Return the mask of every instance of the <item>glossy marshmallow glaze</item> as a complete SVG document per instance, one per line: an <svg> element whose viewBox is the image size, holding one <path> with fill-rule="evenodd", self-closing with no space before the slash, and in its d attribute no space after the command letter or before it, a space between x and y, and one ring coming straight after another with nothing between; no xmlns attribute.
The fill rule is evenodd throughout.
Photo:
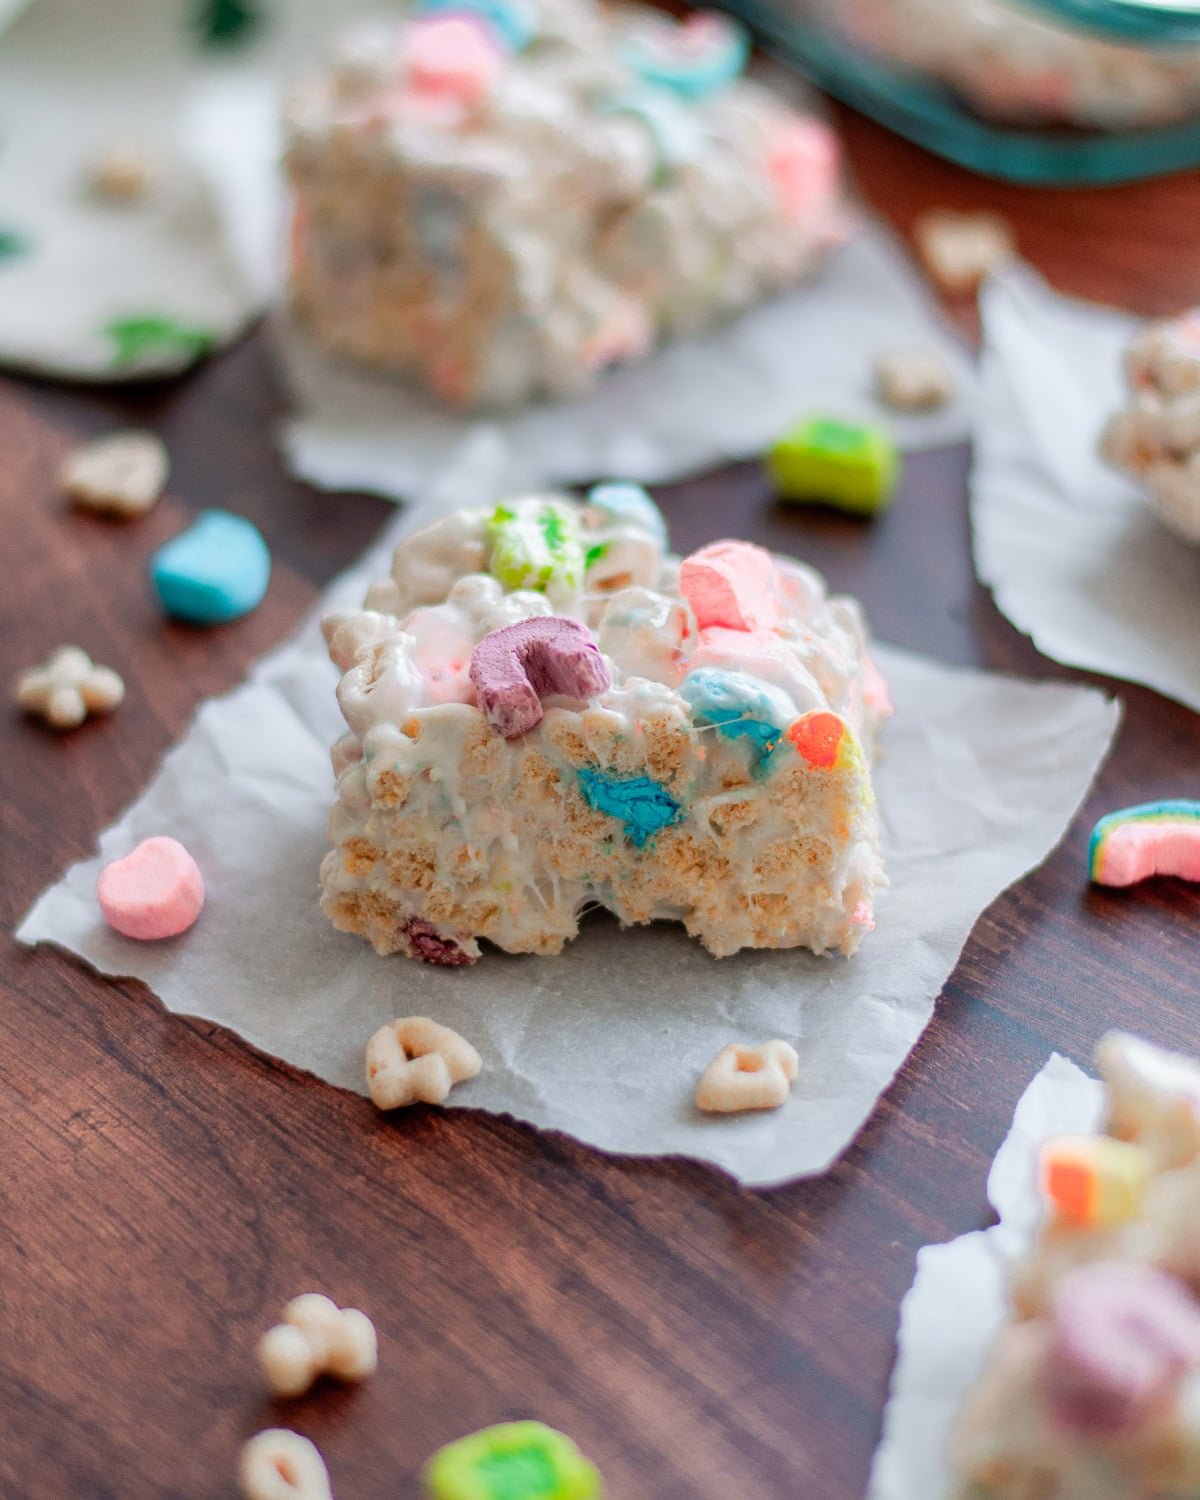
<svg viewBox="0 0 1200 1500"><path fill-rule="evenodd" d="M332 658L344 673L337 696L350 730L332 750L338 790L322 874L324 909L338 927L367 936L378 949L453 965L476 959L481 937L510 952L556 953L577 932L580 911L601 903L627 924L677 918L718 957L748 946L853 951L873 924L872 903L882 879L870 762L877 729L889 710L886 687L867 656L864 623L855 601L829 596L813 570L743 543L719 543L682 562L667 553L663 518L638 486L598 486L583 505L560 496L535 496L450 516L399 545L390 576L371 588L363 611L337 613L323 622ZM591 689L583 700L546 691L517 717L488 697L490 719L477 704L472 672L493 670L505 641L546 634L579 637L577 624L587 626ZM492 635L541 616L545 626Z"/></svg>

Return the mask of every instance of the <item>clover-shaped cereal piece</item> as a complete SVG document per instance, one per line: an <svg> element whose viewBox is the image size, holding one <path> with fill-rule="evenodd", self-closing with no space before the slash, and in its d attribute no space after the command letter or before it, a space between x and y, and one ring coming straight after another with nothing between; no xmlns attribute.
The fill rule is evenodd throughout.
<svg viewBox="0 0 1200 1500"><path fill-rule="evenodd" d="M755 1047L734 1043L723 1048L707 1067L701 1077L695 1096L696 1107L706 1112L729 1113L751 1110L775 1109L784 1103L798 1074L799 1060L795 1049L782 1040L773 1040L763 1045Z"/></svg>
<svg viewBox="0 0 1200 1500"><path fill-rule="evenodd" d="M482 1059L474 1047L456 1032L425 1017L407 1017L386 1024L371 1037L366 1050L366 1074L369 1093L378 1109L389 1110L420 1102L442 1104L455 1084L473 1078L482 1069Z"/></svg>
<svg viewBox="0 0 1200 1500"><path fill-rule="evenodd" d="M62 730L77 728L91 714L106 714L116 709L124 699L125 686L119 675L110 668L96 665L81 648L70 644L56 649L46 660L22 673L17 680L15 692L16 702L23 712L40 717L51 727Z"/></svg>
<svg viewBox="0 0 1200 1500"><path fill-rule="evenodd" d="M368 1316L356 1308L340 1308L327 1296L309 1292L291 1300L284 1309L282 1322L263 1336L258 1345L258 1358L274 1394L283 1397L301 1396L321 1374L327 1374L344 1381L361 1381L374 1372L378 1361L376 1332Z"/></svg>
<svg viewBox="0 0 1200 1500"><path fill-rule="evenodd" d="M259 1433L244 1445L239 1464L239 1484L245 1500L333 1500L327 1469L319 1451L311 1441L288 1429L269 1429Z"/></svg>
<svg viewBox="0 0 1200 1500"><path fill-rule="evenodd" d="M169 460L165 445L153 432L134 429L118 431L84 444L68 453L60 468L59 480L62 491L81 508L132 519L147 513L162 495L169 473Z"/></svg>

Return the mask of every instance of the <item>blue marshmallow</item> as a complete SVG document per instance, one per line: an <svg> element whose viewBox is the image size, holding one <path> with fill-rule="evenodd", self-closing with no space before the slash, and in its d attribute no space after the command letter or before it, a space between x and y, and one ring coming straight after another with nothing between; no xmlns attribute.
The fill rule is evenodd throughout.
<svg viewBox="0 0 1200 1500"><path fill-rule="evenodd" d="M269 550L257 528L245 518L220 510L203 511L193 524L154 553L150 561L151 582L164 609L171 617L195 624L212 625L236 620L255 608L264 598L270 576L271 562Z"/></svg>

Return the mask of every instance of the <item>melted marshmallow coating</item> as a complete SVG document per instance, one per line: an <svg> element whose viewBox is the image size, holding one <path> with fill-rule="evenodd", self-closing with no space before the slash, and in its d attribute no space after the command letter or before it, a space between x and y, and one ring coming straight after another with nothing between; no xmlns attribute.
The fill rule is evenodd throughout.
<svg viewBox="0 0 1200 1500"><path fill-rule="evenodd" d="M1070 1154L1088 1156L1099 1169L1090 1196L1077 1196L1069 1178L1048 1206L1032 1251L1016 1269L1011 1288L1012 1313L958 1419L949 1450L954 1479L948 1500L1177 1500L1200 1493L1200 1108L1200 1064L1121 1033L1109 1033L1098 1047L1097 1064L1107 1088L1107 1122L1100 1135L1068 1143Z"/></svg>
<svg viewBox="0 0 1200 1500"><path fill-rule="evenodd" d="M850 599L830 597L812 569L741 544L719 544L717 569L749 564L763 587L750 628L704 625L680 590L680 560L664 553L665 527L653 504L636 486L599 486L584 506L560 496L534 496L448 517L400 544L390 577L372 586L365 610L340 613L324 621L332 658L344 673L337 697L350 730L333 749L337 794L322 875L324 908L338 927L366 935L380 952L419 955L414 932L475 958L481 937L510 952L555 953L577 932L580 911L601 903L626 924L677 918L718 957L748 946L852 951L873 925L872 904L882 876L869 765L877 729L890 708L884 683L869 660L860 608ZM598 647L612 685L585 700L545 696L537 727L508 740L476 704L471 655L486 635L538 615L583 622Z"/></svg>
<svg viewBox="0 0 1200 1500"><path fill-rule="evenodd" d="M1142 488L1160 521L1188 541L1200 544L1200 308L1171 320L1147 324L1136 333L1126 353L1125 371L1130 390L1129 405L1110 420L1101 440L1101 452L1110 463L1128 473Z"/></svg>
<svg viewBox="0 0 1200 1500"><path fill-rule="evenodd" d="M328 351L401 374L453 407L504 406L583 391L610 365L637 360L663 339L696 332L792 284L813 269L844 232L837 140L819 120L796 113L758 84L714 72L723 42L718 30L707 53L658 34L673 24L638 8L603 10L589 0L530 0L531 36L518 50L476 39L479 72L434 87L418 64L438 15L420 11L349 34L331 70L296 91L287 110L287 166L294 202L289 283L294 314ZM653 44L675 58L678 87L665 86L629 61L648 26Z"/></svg>

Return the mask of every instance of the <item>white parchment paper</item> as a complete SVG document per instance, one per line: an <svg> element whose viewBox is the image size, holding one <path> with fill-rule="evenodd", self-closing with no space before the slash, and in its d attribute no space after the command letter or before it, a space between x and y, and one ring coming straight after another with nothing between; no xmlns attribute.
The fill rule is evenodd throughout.
<svg viewBox="0 0 1200 1500"><path fill-rule="evenodd" d="M961 441L969 430L975 383L972 361L888 230L869 218L814 279L721 328L666 348L639 364L617 371L586 396L497 418L458 418L392 381L358 372L325 357L293 327L280 325L279 348L298 412L283 434L285 456L294 473L321 488L366 490L400 500L422 492L435 477L450 486L460 505L475 500L462 476L478 474L480 454L487 454L486 488L498 493L614 475L649 483L671 481L732 460L757 457L797 419L813 412L883 423L907 450ZM942 410L921 414L888 413L873 391L873 361L881 351L914 347L934 348L953 371L958 393Z"/></svg>
<svg viewBox="0 0 1200 1500"><path fill-rule="evenodd" d="M38 902L17 933L24 942L53 941L77 952L104 973L140 976L171 1009L220 1021L258 1046L341 1086L363 1090L363 1049L370 1032L395 1015L430 1014L466 1034L484 1054L484 1072L452 1094L450 1104L507 1113L617 1153L687 1155L715 1163L748 1184L766 1186L824 1170L849 1143L930 1019L933 1003L981 909L1053 848L1070 821L1116 729L1119 706L1093 691L1055 684L1036 685L946 667L887 648L878 653L898 704L877 782L891 885L878 904L878 928L850 961L792 952L752 952L717 962L670 924L623 933L605 916L592 920L561 958L512 957L489 951L475 968L452 971L377 956L360 939L335 932L318 909L317 874L333 788L327 749L342 728L334 697L335 669L326 661L315 617L294 640L258 664L242 688L203 707L144 795L100 840L100 857L78 864ZM209 900L198 926L179 939L143 946L114 934L101 922L93 894L99 867L154 833L170 833L192 850L205 875ZM696 1113L691 1100L700 1070L730 1039L764 1040L778 1036L797 1045L802 1071L788 1103L776 1113L713 1120ZM385 546L333 587L325 604L356 602L384 566Z"/></svg>
<svg viewBox="0 0 1200 1500"><path fill-rule="evenodd" d="M1200 550L1175 536L1159 523L1128 480L1101 462L1096 448L1106 419L1127 402L1119 361L1135 322L1123 314L1056 296L1030 270L1020 267L988 285L982 299L984 346L972 481L972 516L977 572L993 592L999 609L1045 653L1060 662L1143 683L1200 711Z"/></svg>
<svg viewBox="0 0 1200 1500"><path fill-rule="evenodd" d="M987 1182L988 1198L1001 1221L994 1227L919 1251L916 1278L902 1305L897 1357L880 1445L873 1464L867 1500L946 1500L951 1480L944 1454L961 1401L980 1374L1005 1315L1008 1269L1030 1246L1041 1209L1035 1179L1039 1147L1054 1135L1091 1133L1099 1127L1103 1105L1103 1087L1062 1056L1055 1053L1023 1094L1015 1112L1012 1129L996 1156Z"/></svg>

